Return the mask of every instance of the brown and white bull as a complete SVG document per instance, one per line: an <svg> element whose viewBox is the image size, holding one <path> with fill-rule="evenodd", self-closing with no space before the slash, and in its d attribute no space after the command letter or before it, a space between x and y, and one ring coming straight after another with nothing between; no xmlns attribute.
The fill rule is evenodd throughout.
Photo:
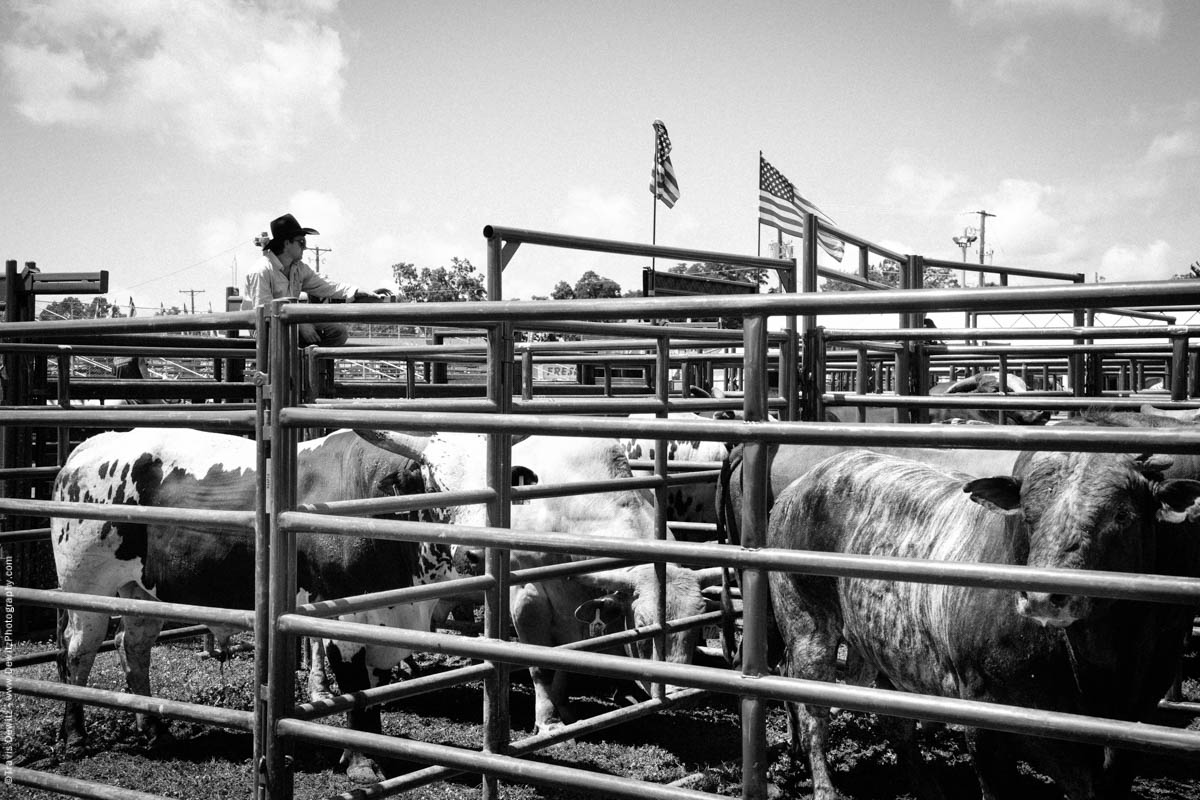
<svg viewBox="0 0 1200 800"><path fill-rule="evenodd" d="M554 646L585 640L592 632L589 623L599 618L619 626L647 626L655 620L659 592L653 564L569 578L510 586L510 613L518 638L523 643ZM511 507L511 525L513 529L560 533L571 538L602 537L654 539L655 515L652 493L642 488L608 492L532 499ZM554 484L605 480L632 477L623 446L615 439L532 436L512 446L513 471L527 484ZM427 486L433 487L454 485L471 488L484 486L485 460L479 456L484 437L468 434L439 434L428 440L411 440L403 434L377 432L369 434L379 446L420 457L427 466ZM667 565L667 619L691 616L707 610L701 590L719 580L718 570L693 570ZM535 696L535 721L538 731L550 730L574 719L568 703L565 673L533 667L531 673ZM669 634L667 661L689 662L700 633L694 629ZM570 557L514 550L511 563L514 569L564 562ZM638 656L649 656L651 644L645 643L633 648ZM482 524L482 516L473 522L460 517L459 522Z"/></svg>
<svg viewBox="0 0 1200 800"><path fill-rule="evenodd" d="M784 672L791 676L833 681L839 644L848 646L849 662L863 665L856 677L887 688L1129 720L1148 716L1170 682L1191 618L1191 609L1157 604L1102 600L1073 595L771 573L772 602L786 645ZM780 493L769 519L768 546L829 552L1142 573L1194 572L1200 532L1195 522L1200 481L1167 477L1174 464L1168 457L1038 452L1021 455L1012 476L980 479L881 454L858 450L823 461ZM1121 796L1132 780L1131 763L1120 754L1091 746L970 728L967 738L985 798L1012 797L1019 759L1051 777L1070 799ZM808 705L793 730L808 751L817 799L836 798L825 760L829 709ZM942 795L922 768L910 723L899 723L901 757L922 798ZM1161 426L1131 414L1106 424Z"/></svg>
<svg viewBox="0 0 1200 800"><path fill-rule="evenodd" d="M193 529L184 524L131 524L67 518L52 519L52 542L59 583L63 591L232 608L254 607L254 550L252 538ZM54 499L62 501L192 508L253 509L255 502L255 444L245 438L190 430L136 429L92 437L73 451L55 481ZM446 546L300 533L298 537L298 587L313 599L331 599L457 577ZM300 445L298 456L298 502L317 503L423 491L417 462L370 445L349 431L342 431ZM325 646L341 691L351 693L378 683L409 651L329 641ZM61 634L65 651L59 670L64 682L85 686L110 616L105 612L71 611L64 616ZM163 622L145 617L125 616L118 646L131 692L150 695L150 650ZM435 600L348 616L344 619L428 630ZM86 742L81 705L67 704L61 731L69 750ZM360 754L348 754L348 776L365 783L380 777L375 763ZM350 712L351 727L378 732L381 728L378 708ZM156 718L138 714L136 723L154 745L168 733L165 724ZM213 631L227 641L230 631Z"/></svg>

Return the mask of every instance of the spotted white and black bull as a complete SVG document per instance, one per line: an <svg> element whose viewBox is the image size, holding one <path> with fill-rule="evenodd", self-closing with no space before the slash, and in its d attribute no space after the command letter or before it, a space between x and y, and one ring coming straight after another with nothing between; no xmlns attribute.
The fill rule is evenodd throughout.
<svg viewBox="0 0 1200 800"><path fill-rule="evenodd" d="M941 382L929 388L929 396L954 395L1022 394L1029 390L1021 376L1010 373L1005 374L1005 384L1002 390L999 373L985 371L954 382ZM929 414L930 422L942 422L957 419L995 424L999 422L1001 412L997 409L975 409L956 407L952 408L931 408ZM1050 412L1014 408L1002 410L1007 424L1029 425L1045 425L1052 416ZM858 422L858 408L846 406L837 406L826 409L826 422ZM867 407L865 422L892 422L896 419L893 409L882 407Z"/></svg>
<svg viewBox="0 0 1200 800"><path fill-rule="evenodd" d="M716 523L716 511L715 483L672 485L666 493L667 507L665 512L669 521L685 522ZM725 459L728 451L725 443L713 441L668 439L668 460L683 462L706 462L719 463ZM626 455L631 460L654 460L656 440L637 438L620 439ZM671 413L669 419L702 420L709 421L711 417L690 413ZM654 415L633 415L652 419ZM634 474L646 474L642 469Z"/></svg>
<svg viewBox="0 0 1200 800"><path fill-rule="evenodd" d="M232 608L254 607L254 550L252 537L219 534L179 524L133 524L56 517L52 522L52 542L59 583L63 591ZM54 499L62 501L192 508L253 509L255 504L255 444L245 438L190 430L136 429L92 437L73 451L54 482ZM297 536L297 586L314 600L338 598L457 577L447 546L302 533ZM298 502L317 503L423 491L418 462L377 448L349 431L341 431L298 446ZM325 642L340 690L350 694L380 682L409 651L343 642ZM59 668L64 682L85 686L110 616L105 612L70 611L62 618L64 655ZM150 695L150 651L163 622L145 617L125 616L118 646L131 692ZM435 600L346 616L342 619L428 630ZM69 750L86 742L82 706L67 704L62 733ZM379 779L378 767L361 753L348 754L348 776L361 783ZM169 734L163 721L140 713L136 722L154 746ZM380 732L379 710L373 708L349 712L352 728ZM224 644L231 631L213 631Z"/></svg>
<svg viewBox="0 0 1200 800"><path fill-rule="evenodd" d="M832 681L839 645L845 644L857 678L886 688L1128 720L1146 719L1171 682L1193 614L1190 608L1061 594L771 573L772 602L786 645L784 672L790 676ZM1192 574L1197 570L1199 476L1195 458L1082 453L1030 452L1019 457L1012 476L977 479L886 455L859 450L822 461L781 493L771 513L766 543L771 547L942 560L1147 573ZM1017 762L1024 760L1051 778L1070 799L1125 796L1134 775L1129 754L1093 746L968 728L967 741L985 798L1016 797ZM817 800L836 798L825 760L829 709L807 705L792 730L808 751ZM911 722L892 722L902 759L921 797L942 797L936 782L921 767ZM1177 423L1133 414L1086 420L1092 424L1165 428Z"/></svg>
<svg viewBox="0 0 1200 800"><path fill-rule="evenodd" d="M656 618L659 591L653 564L571 578L510 586L510 614L520 642L554 647L588 638L598 621L600 628L651 625ZM511 506L511 525L514 529L560 533L571 538L604 537L647 539L655 538L655 513L652 493L644 489L625 489L619 491L533 499ZM623 448L616 439L532 436L512 446L513 471L527 484L553 484L626 478L632 476ZM460 485L466 488L485 486L486 460L476 456L484 438L470 434L439 434L428 440L410 441L405 435L377 431L371 440L380 446L421 458L429 465L428 486ZM691 616L707 610L702 589L720 580L718 570L693 570L667 565L667 619ZM538 731L550 730L574 719L566 693L566 676L562 671L530 668L535 696L535 721ZM700 632L694 629L668 635L667 661L690 661ZM568 556L513 550L511 564L516 569L568 561ZM647 642L632 648L637 656L649 656L652 645Z"/></svg>

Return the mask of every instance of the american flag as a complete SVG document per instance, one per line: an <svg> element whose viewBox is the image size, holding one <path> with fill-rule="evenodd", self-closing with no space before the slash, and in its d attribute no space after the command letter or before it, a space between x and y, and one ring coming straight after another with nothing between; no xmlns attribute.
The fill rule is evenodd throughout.
<svg viewBox="0 0 1200 800"><path fill-rule="evenodd" d="M664 123L660 120L654 120L653 125L656 132L655 165L653 169L649 188L651 192L670 209L680 197L679 188L669 155L672 148Z"/></svg>
<svg viewBox="0 0 1200 800"><path fill-rule="evenodd" d="M794 185L760 155L760 184L759 205L760 223L776 228L801 239L804 234L804 212L811 213L830 222L828 217L814 205L796 192ZM844 242L829 233L818 230L817 241L829 255L840 262L844 255Z"/></svg>

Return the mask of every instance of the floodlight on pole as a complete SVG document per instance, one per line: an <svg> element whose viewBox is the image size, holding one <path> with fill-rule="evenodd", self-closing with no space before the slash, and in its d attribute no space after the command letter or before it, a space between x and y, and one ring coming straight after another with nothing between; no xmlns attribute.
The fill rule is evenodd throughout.
<svg viewBox="0 0 1200 800"><path fill-rule="evenodd" d="M964 230L962 235L951 237L955 244L961 248L962 252L962 259L965 265L967 261L967 249L977 240L975 228L968 226ZM965 288L967 281L965 268L962 272L962 284Z"/></svg>

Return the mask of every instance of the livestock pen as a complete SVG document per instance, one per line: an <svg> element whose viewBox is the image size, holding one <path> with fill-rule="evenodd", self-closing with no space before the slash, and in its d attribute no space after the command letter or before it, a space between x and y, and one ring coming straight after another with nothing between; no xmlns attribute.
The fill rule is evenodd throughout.
<svg viewBox="0 0 1200 800"><path fill-rule="evenodd" d="M1190 431L833 424L799 420L806 398L798 391L820 374L800 369L795 326L772 340L768 320L870 312L916 314L929 306L947 310L1133 307L1200 301L1200 286L1142 284L845 294L515 303L501 299L500 269L519 244L538 244L672 258L757 262L735 256L489 228L489 290L494 300L484 303L322 307L291 304L222 319L219 325L259 328L255 410L136 409L131 411L14 409L5 418L7 426L181 426L254 432L259 455L259 502L253 513L90 506L5 497L0 511L125 521L175 521L257 537L258 602L253 613L91 598L31 589L16 590L13 600L62 607L95 607L247 628L255 631L256 687L253 713L229 713L90 690L84 692L17 679L13 690L208 721L254 731L257 793L282 799L293 795L292 755L296 743L313 742L429 764L429 768L386 780L371 796L403 791L461 770L484 775L483 797L500 797L499 781L541 784L615 797L711 797L702 791L644 783L521 758L543 746L662 709L704 690L740 697L742 736L741 795L754 799L767 797L766 702L787 700L1092 743L1200 756L1200 734L1171 728L777 677L767 660L766 572L776 570L987 587L1067 591L1197 606L1199 580L774 550L763 547L768 507L768 450L773 444L897 444L980 449L1043 448L1091 451L1180 453L1197 451L1200 434ZM583 560L523 574L508 564L514 550L584 557L733 568L741 572L743 621L740 668L733 670L522 644L506 636L507 588L515 580L560 578L600 566ZM656 540L576 539L510 528L511 503L564 493L613 490L610 484L513 486L509 477L513 435L578 437L634 435L657 442L654 476L623 481L662 493L672 480L666 457L668 438L744 443L745 494L739 545L666 541L667 520L659 510ZM489 436L486 527L359 518L421 507L481 502L481 493L367 500L325 508L297 506L295 464L301 431L334 427L421 432L469 431ZM485 593L483 638L345 623L327 617L462 591L462 585L437 585L297 606L294 539L300 530L486 548L485 572L469 584ZM485 335L485 391L469 398L324 396L310 381L294 332L298 323L335 320L471 328ZM520 376L515 331L552 329L594 335L601 324L654 345L653 393L643 396L540 397ZM294 640L304 635L453 654L480 661L457 675L304 705L295 703ZM656 683L650 702L513 743L508 702L509 672L527 664ZM483 680L483 745L477 750L337 729L313 721L333 711L444 687L451 679ZM740 317L741 397L736 400L678 398L669 392L673 340L696 339L696 331L628 322L632 309L644 321L703 316ZM655 624L589 643L589 648L650 637L664 653L666 632L712 619L659 620ZM670 412L733 406L742 413L739 420L669 419ZM17 782L67 790L67 781L21 769ZM355 348L309 350L308 359L349 357ZM427 352L380 351L373 356L418 359ZM783 365L774 395L766 378L774 361ZM5 336L32 336L35 329L22 323ZM650 411L659 420L617 416ZM139 320L106 327L137 330ZM667 695L666 684L694 690Z"/></svg>

